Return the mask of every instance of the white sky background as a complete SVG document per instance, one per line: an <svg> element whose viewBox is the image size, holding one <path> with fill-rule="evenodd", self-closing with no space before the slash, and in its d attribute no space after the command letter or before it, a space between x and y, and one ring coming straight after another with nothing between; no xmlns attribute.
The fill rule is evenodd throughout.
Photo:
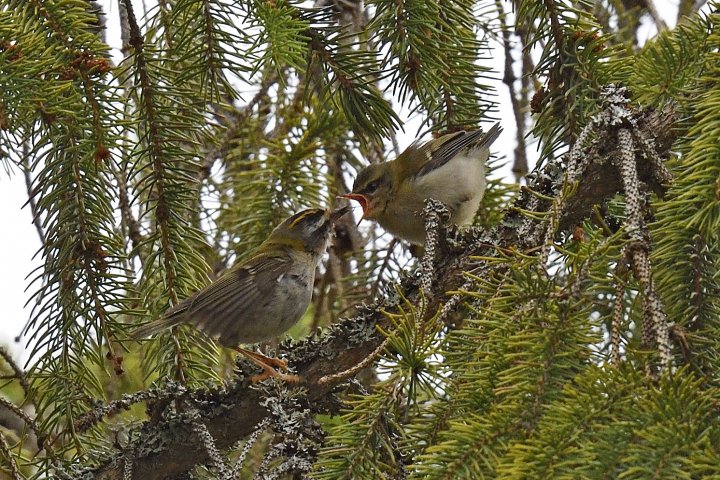
<svg viewBox="0 0 720 480"><path fill-rule="evenodd" d="M0 264L2 271L0 278L0 345L8 346L18 361L25 363L26 359L25 339L18 344L14 340L20 333L29 316L30 308L23 307L33 291L25 292L27 275L35 268L41 265L40 257L33 259L40 246L40 241L34 226L29 206L22 208L27 199L24 175L15 167L9 175L0 168ZM500 119L505 129L499 140L495 143L493 151L511 161L515 142L514 120L507 88L498 80ZM118 8L117 0L100 0L107 15L107 30L106 37L113 50L116 64L120 61L120 50ZM656 7L669 26L674 26L677 12L677 0L655 0ZM397 132L401 150L412 143L419 124L419 118L406 124L405 132ZM496 48L492 57L497 59L497 78L502 77L503 55L502 49ZM640 36L641 41L654 36L655 30L646 19L645 34ZM133 0L136 14L142 12L142 4L154 4L152 0ZM528 145L528 155L536 157L535 146ZM509 163L501 172L511 178ZM510 9L509 1L504 8Z"/></svg>

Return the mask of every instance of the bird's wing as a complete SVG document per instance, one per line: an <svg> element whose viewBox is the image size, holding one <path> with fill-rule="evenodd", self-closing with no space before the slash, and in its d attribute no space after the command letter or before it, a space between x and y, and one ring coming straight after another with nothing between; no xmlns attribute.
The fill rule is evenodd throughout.
<svg viewBox="0 0 720 480"><path fill-rule="evenodd" d="M155 334L163 330L174 326L182 322L181 317L169 317L163 316L162 318L141 326L137 328L130 334L130 338L134 340L139 340Z"/></svg>
<svg viewBox="0 0 720 480"><path fill-rule="evenodd" d="M208 286L177 306L176 309L189 302L183 312L186 316L188 322L196 325L207 334L213 336L233 336L234 331L248 309L258 303L265 297L271 294L281 276L288 272L292 264L288 257L270 254L260 254L230 270ZM169 310L167 315L175 314Z"/></svg>
<svg viewBox="0 0 720 480"><path fill-rule="evenodd" d="M418 177L443 166L454 157L462 150L471 146L475 148L489 147L498 137L502 130L499 123L497 123L486 132L479 129L471 132L458 132L445 135L435 140L430 141L422 147L428 160L418 171L416 175Z"/></svg>
<svg viewBox="0 0 720 480"><path fill-rule="evenodd" d="M140 327L131 334L132 339L141 339L182 323L193 323L210 336L223 336L224 332L232 333L231 329L249 306L257 302L264 296L270 294L275 287L280 276L288 271L292 263L287 257L270 254L260 254L229 270L216 281L166 311L162 318Z"/></svg>

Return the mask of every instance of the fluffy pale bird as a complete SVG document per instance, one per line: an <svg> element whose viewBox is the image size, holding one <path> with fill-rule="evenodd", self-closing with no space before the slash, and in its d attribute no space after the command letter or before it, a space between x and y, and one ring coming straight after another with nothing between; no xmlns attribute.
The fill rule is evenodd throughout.
<svg viewBox="0 0 720 480"><path fill-rule="evenodd" d="M363 219L375 220L387 231L395 236L418 245L424 245L425 231L422 215L425 200L431 198L442 202L451 212L450 222L461 225L471 223L478 208L486 187L486 162L489 157L491 144L497 139L502 130L498 123L486 132L478 130L468 132L462 131L448 134L421 144L414 143L393 160L369 166L359 172L351 193L342 196L357 201L363 209Z"/></svg>
<svg viewBox="0 0 720 480"><path fill-rule="evenodd" d="M237 350L263 369L263 373L251 379L257 381L273 376L289 381L297 381L298 377L277 372L273 367L286 368L284 361L241 348L239 344L257 343L283 334L302 317L311 300L315 271L327 247L335 221L349 211L348 206L332 212L320 209L308 209L291 216L275 228L264 242L246 259L236 264L209 285L170 309L159 319L135 330L132 338L139 339L183 323L192 324L224 346Z"/></svg>

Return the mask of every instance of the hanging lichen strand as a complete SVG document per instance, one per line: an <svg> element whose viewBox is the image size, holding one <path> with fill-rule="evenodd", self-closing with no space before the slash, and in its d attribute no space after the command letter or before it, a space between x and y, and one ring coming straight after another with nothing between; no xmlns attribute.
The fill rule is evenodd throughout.
<svg viewBox="0 0 720 480"><path fill-rule="evenodd" d="M638 114L629 108L631 99L628 90L611 84L603 90L602 111L591 119L580 135L570 155L570 164L568 168L568 180L573 183L581 180L589 162L591 150L605 145L618 145L611 159L619 172L624 196L626 220L625 230L628 237L618 260L618 270L623 271L627 263L640 286L643 298L642 347L649 348L657 346L661 367L670 367L673 361L670 342L668 322L659 297L653 285L651 267L649 258L652 242L646 221L651 215L648 199L650 192L646 184L641 184L638 173L638 164L645 162L648 166L651 180L667 186L673 178L660 159L654 145L638 127ZM625 286L625 279L618 279L611 335L611 360L617 366L620 360L620 327L622 321ZM653 367L648 363L648 371L654 373Z"/></svg>

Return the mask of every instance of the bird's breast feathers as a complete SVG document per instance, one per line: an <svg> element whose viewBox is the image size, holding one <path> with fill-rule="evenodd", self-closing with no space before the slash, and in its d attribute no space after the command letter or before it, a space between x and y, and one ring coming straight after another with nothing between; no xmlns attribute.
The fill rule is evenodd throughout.
<svg viewBox="0 0 720 480"><path fill-rule="evenodd" d="M484 194L485 182L485 159L480 158L471 150L459 154L443 165L415 178L415 188L422 192L424 197L440 200L452 207L456 198L480 195Z"/></svg>

